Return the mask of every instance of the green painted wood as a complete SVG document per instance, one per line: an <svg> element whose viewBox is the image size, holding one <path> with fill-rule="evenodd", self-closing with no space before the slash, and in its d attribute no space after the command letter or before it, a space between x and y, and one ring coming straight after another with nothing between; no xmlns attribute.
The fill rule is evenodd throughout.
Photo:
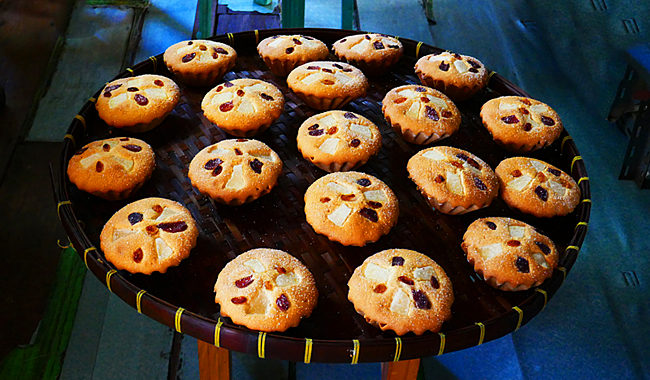
<svg viewBox="0 0 650 380"><path fill-rule="evenodd" d="M341 0L342 8L342 24L341 28L345 30L354 30L354 0Z"/></svg>
<svg viewBox="0 0 650 380"><path fill-rule="evenodd" d="M304 27L305 4L305 0L282 0L282 10L281 17L282 28L300 28Z"/></svg>
<svg viewBox="0 0 650 380"><path fill-rule="evenodd" d="M207 38L211 36L212 32L212 18L213 16L211 11L212 9L212 0L198 0L198 7L197 18L198 16L199 29L196 35L196 38Z"/></svg>

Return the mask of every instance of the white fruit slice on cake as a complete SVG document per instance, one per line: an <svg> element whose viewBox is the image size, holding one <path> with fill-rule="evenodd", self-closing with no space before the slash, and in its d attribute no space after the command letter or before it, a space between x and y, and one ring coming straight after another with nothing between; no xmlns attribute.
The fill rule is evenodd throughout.
<svg viewBox="0 0 650 380"><path fill-rule="evenodd" d="M171 247L161 238L156 238L155 240L157 255L158 253L158 259L160 260L164 260L170 257L173 253L173 251Z"/></svg>
<svg viewBox="0 0 650 380"><path fill-rule="evenodd" d="M366 267L364 271L364 276L369 279L377 281L381 283L385 283L388 279L391 270L382 267L373 263L369 263Z"/></svg>
<svg viewBox="0 0 650 380"><path fill-rule="evenodd" d="M262 262L257 259L253 259L246 261L243 265L248 267L252 270L257 273L261 273L265 271L266 271L266 269Z"/></svg>
<svg viewBox="0 0 650 380"><path fill-rule="evenodd" d="M503 249L501 243L496 243L494 244L488 245L478 248L478 250L480 254L485 260L489 260L499 255L503 252Z"/></svg>
<svg viewBox="0 0 650 380"><path fill-rule="evenodd" d="M245 180L243 174L243 168L241 164L233 166L233 170L230 178L224 187L231 189L239 189L243 188L245 184Z"/></svg>
<svg viewBox="0 0 650 380"><path fill-rule="evenodd" d="M511 188L515 190L520 191L527 187L528 185L532 180L532 178L526 175L522 175L509 182L508 181L507 187Z"/></svg>
<svg viewBox="0 0 650 380"><path fill-rule="evenodd" d="M331 222L340 227L344 224L350 214L352 210L347 206L345 204L341 204L336 210L329 215L328 214L328 218Z"/></svg>
<svg viewBox="0 0 650 380"><path fill-rule="evenodd" d="M394 293L390 307L390 311L402 315L407 315L409 310L410 302L410 298L403 290L399 289Z"/></svg>

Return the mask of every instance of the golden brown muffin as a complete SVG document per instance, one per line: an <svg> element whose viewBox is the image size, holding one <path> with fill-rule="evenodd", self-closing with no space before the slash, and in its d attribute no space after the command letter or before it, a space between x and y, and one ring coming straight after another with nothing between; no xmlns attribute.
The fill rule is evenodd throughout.
<svg viewBox="0 0 650 380"><path fill-rule="evenodd" d="M410 331L420 335L427 331L438 332L444 322L452 318L451 308L454 300L451 282L443 269L432 259L418 252L405 249L389 249L377 253L367 258L362 265L356 268L348 283L349 290L348 298L354 305L357 312L363 316L367 322L384 330L394 330L397 335L403 335Z"/></svg>
<svg viewBox="0 0 650 380"><path fill-rule="evenodd" d="M297 137L297 146L303 157L318 167L329 172L352 170L363 165L374 155L378 153L381 147L381 134L376 125L366 118L351 112L335 110L317 114L307 119L300 127Z"/></svg>
<svg viewBox="0 0 650 380"><path fill-rule="evenodd" d="M173 73L179 82L192 86L212 86L220 81L223 76L235 65L237 57L236 51L228 45L210 40L192 40L179 42L167 48L163 56L164 62L171 73Z"/></svg>
<svg viewBox="0 0 650 380"><path fill-rule="evenodd" d="M188 174L193 186L197 188L201 193L209 196L219 202L233 206L251 202L264 195L268 194L277 183L278 178L282 172L283 163L277 154L265 144L257 140L239 139L222 140L222 141L204 148L194 157L190 163Z"/></svg>
<svg viewBox="0 0 650 380"><path fill-rule="evenodd" d="M503 160L495 170L500 184L500 196L509 206L537 217L546 217L563 216L571 213L580 202L581 192L573 178L556 167L540 160L524 157L514 157Z"/></svg>
<svg viewBox="0 0 650 380"><path fill-rule="evenodd" d="M313 276L306 266L297 259L284 251L265 248L258 248L243 253L227 264L219 274L214 289L216 293L215 302L220 304L220 312L222 316L231 318L235 324L243 325L250 329L268 332L279 331L281 332L298 325L303 317L309 317L317 303L318 295Z"/></svg>
<svg viewBox="0 0 650 380"><path fill-rule="evenodd" d="M487 102L482 106L480 115L484 125L492 135L495 142L510 152L521 154L537 150L550 145L559 137L563 129L562 121L556 112L546 104L530 98L514 96L506 96L493 99Z"/></svg>
<svg viewBox="0 0 650 380"><path fill-rule="evenodd" d="M378 76L387 73L397 62L403 54L403 47L401 43L398 39L382 34L359 34L346 37L336 41L333 45L334 54L339 58L359 68L368 76Z"/></svg>
<svg viewBox="0 0 650 380"><path fill-rule="evenodd" d="M111 217L102 230L100 237L102 250L107 260L113 264L118 270L126 270L132 273L150 274L155 271L165 273L169 267L176 266L184 259L188 257L192 248L196 245L196 240L199 233L197 226L189 211L179 203L163 198L146 198L129 204L118 211Z"/></svg>
<svg viewBox="0 0 650 380"><path fill-rule="evenodd" d="M159 125L178 103L180 96L179 88L175 82L163 76L155 75L142 75L134 77L118 79L108 83L104 88L95 105L100 118L110 126L136 133L148 131Z"/></svg>
<svg viewBox="0 0 650 380"><path fill-rule="evenodd" d="M95 141L86 145L74 154L69 161L67 171L68 176L71 182L76 185L79 189L107 200L119 200L126 199L142 187L145 182L150 178L155 168L155 154L151 147L145 142L138 139L126 137L120 137Z"/></svg>
<svg viewBox="0 0 650 380"><path fill-rule="evenodd" d="M499 184L496 176L492 169L482 160L469 152L456 148L445 146L440 146L422 150L412 157L407 164L408 175L432 206L441 212L453 215L462 214L489 206L494 198L498 195Z"/></svg>
<svg viewBox="0 0 650 380"><path fill-rule="evenodd" d="M341 108L354 99L365 96L369 84L367 79L363 73L355 67L346 63L340 62L314 61L302 65L293 70L286 79L289 87L307 106L322 111Z"/></svg>
<svg viewBox="0 0 650 380"><path fill-rule="evenodd" d="M445 95L434 89L417 85L404 85L392 89L387 93L382 102L382 111L387 121L398 135L408 142L422 145L426 145L450 136L458 130L461 122L461 116L455 104Z"/></svg>
<svg viewBox="0 0 650 380"><path fill-rule="evenodd" d="M313 61L317 61L326 59L329 53L327 46L321 41L310 36L298 35L276 35L263 40L257 45L257 50L260 56L272 72L279 76L285 77L295 68L303 64Z"/></svg>
<svg viewBox="0 0 650 380"><path fill-rule="evenodd" d="M558 252L551 239L540 233L532 226L514 219L499 217L490 217L476 220L467 228L461 248L466 252L468 260L478 274L483 277L490 286L505 291L520 291L541 285L545 279L550 277L558 264Z"/></svg>
<svg viewBox="0 0 650 380"><path fill-rule="evenodd" d="M438 54L432 54L421 57L417 62L415 66L416 73L423 84L434 88L444 93L454 101L463 101L471 97L488 83L489 78L487 68L477 59L472 57L449 52L445 52Z"/></svg>
<svg viewBox="0 0 650 380"><path fill-rule="evenodd" d="M284 108L284 97L281 91L271 83L254 79L236 79L217 86L207 93L203 99L201 106L204 112L205 117L229 134L239 137L251 137L261 133L271 126L280 116Z"/></svg>
<svg viewBox="0 0 650 380"><path fill-rule="evenodd" d="M398 200L391 189L377 178L364 173L351 171L333 173L323 176L311 184L305 194L305 209L306 219L316 232L344 245L362 246L376 241L382 236L388 233L397 222L399 214Z"/></svg>

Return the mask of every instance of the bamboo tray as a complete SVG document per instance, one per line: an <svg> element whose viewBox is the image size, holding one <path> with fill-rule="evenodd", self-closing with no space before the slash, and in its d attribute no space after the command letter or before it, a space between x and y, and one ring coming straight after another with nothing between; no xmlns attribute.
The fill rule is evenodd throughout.
<svg viewBox="0 0 650 380"><path fill-rule="evenodd" d="M408 178L406 164L411 155L426 147L404 143L383 119L381 101L388 90L403 84L420 84L413 68L418 57L443 50L412 40L401 39L406 53L390 74L372 80L366 97L354 101L343 109L364 115L379 126L384 143L380 153L359 169L381 179L393 189L400 202L400 220L387 236L363 248L343 246L315 233L305 221L303 195L309 184L326 173L305 161L297 150L295 137L300 123L316 112L303 104L287 87L285 80L272 74L257 55L256 43L270 35L300 33L318 38L330 45L344 36L360 32L325 29L277 29L221 35L212 39L233 45L239 56L237 64L224 80L246 77L261 79L272 83L282 90L286 99L285 112L274 125L256 138L266 143L279 154L284 163L284 171L275 190L251 204L235 207L221 205L198 193L188 181L187 172L190 161L203 147L230 137L205 119L199 104L207 90L181 86L181 102L160 126L146 133L133 135L108 127L97 115L94 105L99 89L73 120L63 142L60 165L60 178L56 185L57 211L73 245L90 271L114 293L138 311L171 328L217 346L267 358L304 362L386 362L424 357L464 349L501 337L523 326L540 312L562 284L575 261L586 234L591 205L589 183L584 164L573 141L566 131L553 145L530 155L559 167L574 177L582 190L582 203L568 216L540 220L511 210L498 198L490 207L461 216L448 216L433 210ZM428 255L443 267L452 280L455 296L452 319L444 324L440 333L408 334L398 338L392 331L384 332L367 324L347 299L347 282L353 270L368 256L381 250L398 247L413 249ZM302 260L314 274L320 295L315 312L297 327L282 333L260 333L232 323L229 318L221 318L214 300L213 286L219 272L227 262L243 252L256 247L269 247L285 250ZM99 232L112 214L131 201L152 196L166 197L184 204L192 213L201 230L197 245L188 259L165 274L155 273L150 276L115 270L99 249ZM560 268L539 288L521 292L504 292L493 289L477 276L467 261L460 245L465 230L475 219L487 216L507 216L522 220L540 229L553 239L560 253ZM90 141L117 136L131 136L145 140L155 149L157 166L152 178L131 200L108 202L77 190L65 176L68 161L75 151ZM481 123L479 111L483 102L500 95L529 95L498 74L493 73L488 87L469 100L457 104L462 114L462 125L457 134L437 144L455 146L476 154L493 168L510 155L495 144ZM130 68L115 78L151 73L170 76L160 54Z"/></svg>

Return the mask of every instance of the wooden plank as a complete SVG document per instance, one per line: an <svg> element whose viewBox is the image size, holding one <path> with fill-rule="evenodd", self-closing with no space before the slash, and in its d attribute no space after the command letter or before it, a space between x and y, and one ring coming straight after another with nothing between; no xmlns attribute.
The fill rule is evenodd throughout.
<svg viewBox="0 0 650 380"><path fill-rule="evenodd" d="M230 380L231 376L231 355L230 351L199 340L197 340L198 348L198 355L200 380Z"/></svg>
<svg viewBox="0 0 650 380"><path fill-rule="evenodd" d="M415 380L418 374L420 359L415 359L411 360L402 361L394 362L385 362L381 364L382 368L382 380Z"/></svg>

